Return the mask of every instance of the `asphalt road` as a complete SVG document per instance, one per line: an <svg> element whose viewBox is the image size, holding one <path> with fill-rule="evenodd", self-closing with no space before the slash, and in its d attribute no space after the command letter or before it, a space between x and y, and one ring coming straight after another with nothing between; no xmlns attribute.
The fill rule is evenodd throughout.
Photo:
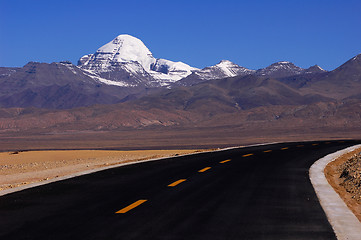
<svg viewBox="0 0 361 240"><path fill-rule="evenodd" d="M115 239L193 239L223 239L336 239L331 227L319 203L308 176L308 168L318 159L328 154L360 142L352 141L331 141L326 142L288 143L235 149L218 152L201 154L131 165L53 183L0 197L0 239Z"/></svg>

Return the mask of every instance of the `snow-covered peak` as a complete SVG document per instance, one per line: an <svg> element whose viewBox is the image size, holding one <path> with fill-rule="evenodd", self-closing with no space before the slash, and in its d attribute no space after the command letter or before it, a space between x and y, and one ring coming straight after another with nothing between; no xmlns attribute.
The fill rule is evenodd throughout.
<svg viewBox="0 0 361 240"><path fill-rule="evenodd" d="M99 48L96 52L96 54L109 54L108 59L114 62L128 62L133 61L137 62L141 64L145 70L149 70L151 65L155 62L155 60L150 51L144 44L141 40L132 36L125 34L118 36L110 42Z"/></svg>
<svg viewBox="0 0 361 240"><path fill-rule="evenodd" d="M229 77L242 76L254 73L255 71L256 70L251 70L240 66L228 60L222 60L217 64L213 66L207 67L201 70L195 71L195 74L203 80L208 80L222 78Z"/></svg>
<svg viewBox="0 0 361 240"><path fill-rule="evenodd" d="M233 77L239 75L241 74L239 73L252 73L248 71L253 71L248 69L247 69L236 64L228 60L221 60L219 63L209 68L218 68L218 70L222 71L226 78L227 77Z"/></svg>
<svg viewBox="0 0 361 240"><path fill-rule="evenodd" d="M313 67L319 71L323 72L327 72L328 71L322 68L318 65L314 65Z"/></svg>
<svg viewBox="0 0 361 240"><path fill-rule="evenodd" d="M325 70L319 66L317 65L315 65L315 67L322 71L327 71Z"/></svg>
<svg viewBox="0 0 361 240"><path fill-rule="evenodd" d="M304 69L297 66L290 62L286 61L281 61L274 63L267 67L262 69L257 70L256 74L260 76L277 77L283 77L288 76L301 74L304 70Z"/></svg>
<svg viewBox="0 0 361 240"><path fill-rule="evenodd" d="M215 65L218 66L223 66L236 65L236 64L228 60L222 60L217 64Z"/></svg>
<svg viewBox="0 0 361 240"><path fill-rule="evenodd" d="M111 66L122 64L128 64L135 62L141 65L145 69L143 70L149 71L152 64L154 64L156 61L149 49L145 46L143 42L137 38L126 34L123 34L118 36L111 41L101 47L93 54L88 54L84 56L79 60L78 64L81 68L93 71L97 73L101 72L108 71Z"/></svg>
<svg viewBox="0 0 361 240"><path fill-rule="evenodd" d="M167 74L167 73L176 71L177 72L187 72L191 73L193 71L198 70L200 69L194 68L182 62L174 62L169 60L163 59L157 59L155 63L151 66L151 70L154 71L163 73Z"/></svg>
<svg viewBox="0 0 361 240"><path fill-rule="evenodd" d="M151 66L151 71L149 71L150 75L154 78L156 82L163 86L169 85L169 83L173 83L181 79L186 77L192 73L193 71L197 71L200 69L194 68L182 62L174 62L169 60L163 59L157 59L155 63Z"/></svg>
<svg viewBox="0 0 361 240"><path fill-rule="evenodd" d="M280 61L275 63L274 63L267 67L266 70L267 68L270 69L276 69L274 70L281 69L288 69L292 68L297 69L302 69L300 68L292 63L293 62L285 61Z"/></svg>
<svg viewBox="0 0 361 240"><path fill-rule="evenodd" d="M281 65L288 64L293 64L291 62L287 61L280 61L273 64Z"/></svg>
<svg viewBox="0 0 361 240"><path fill-rule="evenodd" d="M315 66L312 66L307 69L305 69L303 73L307 74L322 73L327 72L327 71L323 69L319 66L317 65L313 65Z"/></svg>
<svg viewBox="0 0 361 240"><path fill-rule="evenodd" d="M154 58L150 50L146 47L142 41L132 36L125 34L123 34L118 36L108 43L99 48L94 54L88 54L79 59L78 65L80 68L91 71L94 73L106 78L112 76L127 76L130 78L146 79L149 83L150 86L162 86L167 85L171 82L177 81L189 75L194 71L199 70L181 62L175 62L168 60ZM123 72L127 72L123 74L114 74L117 72ZM111 79L110 80L120 81L123 79Z"/></svg>
<svg viewBox="0 0 361 240"><path fill-rule="evenodd" d="M84 56L79 60L78 65L85 69L92 70L96 72L101 72L107 69L111 66L115 64L136 62L140 64L144 69L144 70L149 71L152 64L154 64L156 60L152 55L150 51L144 44L141 40L132 36L125 34L118 36L108 43L99 48L94 54L89 54Z"/></svg>

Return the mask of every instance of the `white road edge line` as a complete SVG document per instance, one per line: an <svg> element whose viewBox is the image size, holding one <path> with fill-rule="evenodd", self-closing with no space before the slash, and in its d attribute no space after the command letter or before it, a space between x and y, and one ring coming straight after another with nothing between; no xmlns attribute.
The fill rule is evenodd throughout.
<svg viewBox="0 0 361 240"><path fill-rule="evenodd" d="M336 235L337 239L342 240L359 240L361 235L361 223L344 202L334 190L325 177L324 170L328 163L332 162L342 155L361 147L361 144L347 148L326 156L320 159L313 164L309 170L309 174L311 182L314 188L321 205L326 214L329 221Z"/></svg>

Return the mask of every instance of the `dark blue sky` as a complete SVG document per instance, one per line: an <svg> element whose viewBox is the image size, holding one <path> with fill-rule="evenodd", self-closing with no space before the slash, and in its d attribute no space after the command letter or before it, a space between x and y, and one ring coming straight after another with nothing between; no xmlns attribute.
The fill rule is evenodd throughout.
<svg viewBox="0 0 361 240"><path fill-rule="evenodd" d="M69 60L76 64L78 59L83 55L91 53L120 34L129 34L141 39L152 52L155 57L184 62L192 66L200 68L216 64L223 59L227 59L247 68L256 69L265 67L274 62L284 60L305 68L317 64L328 70L332 70L361 52L361 0L275 0L271 1L259 0L187 1L114 0L88 1L82 0L63 1L37 0L0 0L0 66L23 66L29 61L49 62Z"/></svg>

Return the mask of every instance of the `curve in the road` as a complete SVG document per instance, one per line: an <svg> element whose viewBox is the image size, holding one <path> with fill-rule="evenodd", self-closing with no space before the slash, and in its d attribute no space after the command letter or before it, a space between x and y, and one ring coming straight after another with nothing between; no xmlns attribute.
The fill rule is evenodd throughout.
<svg viewBox="0 0 361 240"><path fill-rule="evenodd" d="M322 142L311 142L276 144L233 149L222 151L165 159L120 167L73 178L13 193L0 197L0 239L161 239L335 239L335 235L320 205L308 176L309 167L318 159L328 154L355 144L355 141L334 141L329 144Z"/></svg>

